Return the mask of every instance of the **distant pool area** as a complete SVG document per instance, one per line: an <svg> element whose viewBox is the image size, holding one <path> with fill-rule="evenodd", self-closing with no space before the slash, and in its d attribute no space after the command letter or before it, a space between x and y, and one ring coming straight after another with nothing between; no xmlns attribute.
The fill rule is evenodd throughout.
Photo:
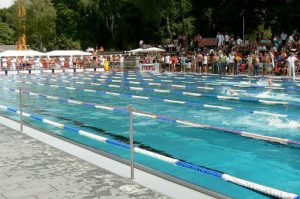
<svg viewBox="0 0 300 199"><path fill-rule="evenodd" d="M0 102L1 114L18 120L19 93L18 88L22 88L23 117L24 121L44 130L103 151L113 154L125 159L129 159L129 119L128 107L129 103L137 111L133 114L134 120L135 161L140 164L170 175L191 183L234 198L268 198L269 194L242 187L246 185L259 188L251 184L241 181L236 181L230 176L255 183L286 192L285 198L297 198L300 190L300 160L299 156L300 144L300 118L299 114L300 104L300 81L290 82L283 78L275 78L270 86L267 79L242 76L235 77L226 76L173 73L110 72L91 71L76 73L68 73L16 74L5 76L0 76L1 92ZM282 194L270 189L261 188L268 193Z"/></svg>

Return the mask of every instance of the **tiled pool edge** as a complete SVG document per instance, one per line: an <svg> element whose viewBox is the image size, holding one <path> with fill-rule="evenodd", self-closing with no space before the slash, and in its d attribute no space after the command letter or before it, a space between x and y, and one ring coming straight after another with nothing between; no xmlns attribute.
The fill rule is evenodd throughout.
<svg viewBox="0 0 300 199"><path fill-rule="evenodd" d="M93 164L123 177L130 179L130 167L128 166L128 162L122 160L115 157L108 157L109 154L101 153L97 150L92 150L88 147L84 147L79 144L62 138L58 136L51 135L28 125L23 125L23 132L27 135L35 139L45 143L53 147L63 151ZM136 165L135 172L135 177L134 182L171 197L174 198L187 198L191 199L195 198L226 198L226 197L200 187L193 186L192 184L187 183L184 185L180 185L184 183L183 182L174 178L171 181L162 177L159 177L158 174L161 175L161 173L154 171L148 172L144 171L143 167L139 165ZM17 131L20 131L20 124L16 121L8 118L4 116L0 116L0 123L8 127ZM174 177L165 175L169 178L173 178ZM148 171L152 170L147 168Z"/></svg>

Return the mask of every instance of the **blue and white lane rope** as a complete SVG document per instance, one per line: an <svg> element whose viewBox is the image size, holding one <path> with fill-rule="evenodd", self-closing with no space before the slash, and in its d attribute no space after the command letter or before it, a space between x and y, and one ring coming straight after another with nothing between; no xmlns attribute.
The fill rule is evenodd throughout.
<svg viewBox="0 0 300 199"><path fill-rule="evenodd" d="M135 109L133 112L134 115L139 116L146 117L159 120L162 121L182 124L193 127L203 128L220 131L252 139L261 140L269 142L273 142L285 145L291 145L300 146L300 142L298 141L281 138L271 136L267 136L254 133L244 132L229 129L218 127L213 126L205 124L196 123L188 121L175 118L171 118L167 116L159 115L138 110ZM24 93L28 94L32 96L45 98L49 100L53 100L63 102L68 104L79 105L97 109L107 110L119 113L128 113L128 109L118 107L114 107L100 104L90 103L85 102L56 96L46 95L25 90L21 92ZM18 93L19 91L15 89L8 89L13 92Z"/></svg>
<svg viewBox="0 0 300 199"><path fill-rule="evenodd" d="M176 76L172 75L170 76L162 74L160 75L152 74L149 76L158 80L161 79L174 79L179 81L194 80L194 81L206 79L207 80L210 82L212 82L217 80L221 82L223 80L229 80L236 83L240 83L242 81L240 80L248 82L252 80L253 81L258 81L252 78L247 78L239 79L224 77L220 76L222 77L215 76L217 77L202 76L195 77L187 76ZM286 85L287 84L291 85L291 84L295 86L299 86L298 81L293 82L289 81L278 80L270 78L274 82L282 82ZM263 77L257 80L265 79L267 78ZM276 87L276 84L275 85Z"/></svg>
<svg viewBox="0 0 300 199"><path fill-rule="evenodd" d="M254 114L256 114L268 116L278 117L296 120L300 120L298 117L287 115L286 114L272 113L263 111L259 111L247 109L235 108L227 106L220 106L195 102L183 101L167 99L162 98L150 97L139 95L130 95L132 94L113 92L105 91L90 89L86 89L75 87L65 86L61 86L49 84L37 83L37 85L42 86L48 86L52 88L59 88L69 90L76 90L90 93L94 93L102 95L107 95L123 97L136 99L141 100L151 100L160 102L165 103L183 105L195 107L201 107L211 109L229 110L241 113ZM34 83L30 82L20 81L15 81L18 83L22 83L31 85ZM14 82L16 82L13 80L8 80Z"/></svg>
<svg viewBox="0 0 300 199"><path fill-rule="evenodd" d="M202 97L200 96L206 97L215 98L219 100L232 100L249 102L253 102L265 104L270 105L277 105L292 106L300 108L300 103L294 102L278 101L261 99L259 98L248 98L246 97L228 96L211 94L201 93L183 92L185 91L170 90L156 89L137 87L125 87L124 85L118 86L120 85L110 85L108 81L103 83L87 83L95 86L95 85L112 87L119 88L127 88L131 90L135 90L148 92L167 93L173 93L177 95L189 96L196 97ZM117 80L111 80L111 82L124 83L130 83L130 81L126 82L127 81ZM80 84L84 84L87 82L83 82L75 81L73 83ZM66 80L61 80L65 83L70 83L70 81ZM53 79L49 80L56 81L57 83L57 80ZM42 79L46 81L48 80L44 79Z"/></svg>
<svg viewBox="0 0 300 199"><path fill-rule="evenodd" d="M134 152L160 160L170 164L178 166L192 170L197 172L203 174L209 175L223 180L261 193L274 197L288 199L300 199L300 196L293 193L283 191L249 181L230 175L220 171L216 171L212 169L203 166L195 165L195 164L172 158L153 152L134 146ZM130 145L121 141L93 134L79 129L71 126L49 120L38 116L23 112L22 116L30 118L39 122L43 123L71 132L76 133L82 136L104 143L119 147L128 150L130 149ZM0 104L0 109L1 109L15 113L19 115L20 111L13 107L7 107Z"/></svg>
<svg viewBox="0 0 300 199"><path fill-rule="evenodd" d="M249 98L245 97L229 96L210 94L202 93L197 93L181 91L169 89L170 90L158 89L147 88L137 87L127 87L123 85L113 85L108 83L110 82L104 82L102 83L87 83L95 86L104 86L118 88L126 88L130 90L144 91L146 92L167 93L185 96L198 97L207 97L214 98L220 100L232 100L249 102L253 102L265 104L270 105L277 105L292 106L300 108L300 103L294 102L278 101L261 99L259 98ZM127 83L126 81L118 80L111 80L111 82L123 83ZM73 81L73 83L80 84L87 84L85 83L87 82L79 82ZM70 81L66 80L62 80L62 82L66 83L70 83Z"/></svg>
<svg viewBox="0 0 300 199"><path fill-rule="evenodd" d="M164 80L169 82L164 82L160 81L159 83L151 79L147 79L130 77L127 76L123 78L120 76L112 76L112 74L106 74L104 75L99 75L100 79L96 79L96 77L92 78L81 78L84 77L80 75L81 79L87 80L93 80L104 81L106 78L106 81L112 81L113 78L116 82L117 80L115 79L124 79L128 80L129 85L130 84L139 84L138 81L131 81L134 80L140 80L140 85L146 85L155 86L153 85L160 86L168 86L176 88L193 89L215 90L219 90L212 87L213 86L222 86L222 84L217 83L213 83L212 82L210 86L203 86L195 85L173 84L173 86L169 80ZM237 87L245 89L253 88L256 89L266 89L279 90L296 91L300 91L300 89L296 88L287 88L275 87L263 86L251 85L253 86L247 85L242 85L229 85L227 86ZM74 79L80 79L78 76L74 77L70 76L59 76L62 77L66 77ZM46 78L38 78L36 79L41 79L46 80ZM204 83L200 85L205 85L205 83ZM43 77L47 77L49 76L45 76Z"/></svg>
<svg viewBox="0 0 300 199"><path fill-rule="evenodd" d="M108 82L98 84L99 86L103 86L105 85L108 87L123 88L127 88L131 90L145 91L147 92L168 93L179 95L197 97L202 97L200 96L214 98L221 100L233 100L251 102L256 102L264 104L273 105L279 104L280 105L290 105L298 107L300 107L300 103L294 102L278 101L270 100L266 100L258 98L249 98L245 97L229 96L219 95L203 93L197 93L181 91L169 89L170 90L162 89L157 89L138 87L127 87L123 85L115 85L109 84L109 80ZM110 82L127 83L126 81L125 81L113 80ZM68 82L69 81L61 80L64 82ZM96 85L96 84L89 83L89 84ZM176 85L175 85L175 86L179 87Z"/></svg>
<svg viewBox="0 0 300 199"><path fill-rule="evenodd" d="M153 74L150 73L150 77L148 75L148 78L152 78L157 79L155 80L160 81L162 78L163 80L168 82L173 81L169 79L174 79L174 78L178 80L178 82L185 80L190 80L191 78L186 75L178 77L172 75L172 76L159 75ZM216 80L220 81L220 83L228 82L228 80L233 80L228 77L224 76L226 77L217 77L218 79ZM200 78L192 78L192 80L206 80L208 76L203 76ZM249 79L247 79L248 81L240 82L235 82L238 83L246 83L248 84L249 82ZM141 75L138 73L137 73L136 77L143 77L143 75ZM257 87L264 87L262 86L256 85L252 85L252 86ZM123 74L118 74L112 73L115 75L119 77L121 76L118 76ZM210 83L214 83L217 81L211 81L209 80ZM280 86L280 84L274 84L274 86ZM123 75L124 76L128 76L125 72ZM293 81L293 86L295 86L295 83ZM285 82L288 83L290 83L290 81ZM299 85L296 84L298 87ZM153 79L151 80L154 81ZM222 79L224 80L219 80ZM191 82L194 83L196 82ZM235 81L234 79L233 81ZM280 81L282 81L281 79ZM231 83L233 83L232 81Z"/></svg>
<svg viewBox="0 0 300 199"><path fill-rule="evenodd" d="M240 82L240 84L233 84L232 82L224 81L226 80L222 81L206 82L208 81L194 82L188 81L176 82L167 79L163 80L156 81L152 79L146 78L138 78L135 80L141 80L145 82L159 83L164 84L177 83L180 85L185 86L183 85L189 86L193 86L193 87L201 85L216 86L229 86L242 88L247 89L247 88L262 89L284 90L294 90L299 91L300 89L298 88L287 88L279 86L266 86L249 84L249 82ZM125 78L127 77L117 76L112 76L114 77L108 76L100 76L100 80L102 78L109 78L120 79ZM133 80L132 76L130 79Z"/></svg>
<svg viewBox="0 0 300 199"><path fill-rule="evenodd" d="M254 79L269 78L275 81L290 81L289 77L268 76L256 76L240 75L236 76L232 75L228 75L212 74L208 74L190 73L174 73L173 71L172 76L179 77L189 77L193 78L194 77L211 78L222 78L234 80L245 79ZM169 76L165 73L160 73L157 75L165 76ZM300 78L296 78L296 82L300 82ZM154 75L156 75L150 72L150 73L147 74Z"/></svg>
<svg viewBox="0 0 300 199"><path fill-rule="evenodd" d="M217 88L206 86L189 85L177 84L173 84L161 82L160 83L151 81L146 81L142 78L138 81L132 81L138 79L134 78L128 77L121 78L123 77L116 77L108 75L103 76L103 74L100 79L94 78L81 78L81 80L87 80L91 81L95 80L103 82L103 81L110 82L122 82L127 84L131 84L149 86L172 87L170 88L182 89L193 90L197 89L206 90L219 90L221 89ZM294 91L300 91L300 89L292 88L269 87L262 87L265 89L279 90ZM59 78L64 79L63 77L67 77L73 79L71 80L78 79L80 78L78 77L62 76ZM245 85L240 85L237 87L245 89L249 88L249 86ZM45 80L45 81L49 80L54 81L58 79L38 78L37 79ZM258 93L258 91L257 91L253 93ZM257 89L256 87L253 88ZM121 80L118 79L123 79ZM68 80L63 80L66 81Z"/></svg>
<svg viewBox="0 0 300 199"><path fill-rule="evenodd" d="M183 83L185 82L197 84L195 83L199 82L197 83L205 82L213 85L216 83L224 84L225 83L231 83L230 85L234 84L235 83L244 83L248 84L249 82L249 78L248 81L242 81L236 82L235 80L231 80L235 82L231 82L227 81L229 80L228 78L224 78L221 80L220 78L216 79L207 79L206 77L196 78L182 77L166 76L151 74L149 78L149 81L168 82L174 82ZM300 86L299 84L295 84L295 82L291 83L289 82L285 82L284 86ZM279 87L283 85L282 84L274 83L274 85L270 87L272 88L275 87ZM253 85L249 85L247 86L258 87L263 87L265 86ZM123 77L119 75L114 75L118 77ZM141 78L142 76L140 75L136 75ZM126 74L122 76L127 76ZM193 80L192 82L190 81ZM288 84L290 85L285 85Z"/></svg>

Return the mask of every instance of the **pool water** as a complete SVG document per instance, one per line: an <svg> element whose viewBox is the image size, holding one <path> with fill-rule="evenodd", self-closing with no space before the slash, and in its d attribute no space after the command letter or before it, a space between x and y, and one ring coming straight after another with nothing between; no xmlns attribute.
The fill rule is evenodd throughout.
<svg viewBox="0 0 300 199"><path fill-rule="evenodd" d="M17 107L19 103L19 95L4 88L16 88L20 87L35 93L57 96L80 101L126 108L130 104L136 109L148 112L213 126L300 141L300 94L298 82L294 83L285 80L273 81L276 89L266 88L265 79L256 79L246 80L242 78L232 78L224 79L224 77L174 74L161 75L149 73L84 73L80 74L26 75L0 77L1 92L0 105ZM300 194L300 148L295 146L289 146L251 139L215 130L192 127L181 124L166 122L149 118L134 116L134 140L136 145L171 157L224 172L233 176L285 191ZM98 135L123 141L129 143L129 118L128 114L107 111L80 105L73 105L23 93L22 98L25 112L37 115L47 119L76 127ZM254 191L221 180L208 175L202 174L179 167L142 155L136 154L135 161L141 164L171 175L189 182L235 198L268 198L266 196ZM26 118L25 121L38 127L92 147L129 159L129 151L100 142ZM228 100L219 99L215 96L228 96L227 88L236 90L238 97L286 102L286 105L278 104L272 105L252 101ZM150 100L129 98L124 95L108 95L80 90L70 90L63 87L72 87L150 97ZM289 117L278 117L271 115L250 114L249 110L285 115ZM230 107L234 110L197 106L200 104L207 104L215 106ZM180 91L205 94L205 96L192 96L182 95ZM188 102L187 104L169 103L163 99ZM16 115L1 111L1 113L17 119ZM246 88L232 86L249 84L251 86ZM158 92L152 89L165 90L171 90L171 92ZM172 87L172 84L181 85L190 87ZM161 85L150 85L144 82L158 83ZM132 86L144 89L132 90ZM207 89L196 89L197 85ZM50 85L59 85L57 88ZM116 85L121 87L111 87Z"/></svg>

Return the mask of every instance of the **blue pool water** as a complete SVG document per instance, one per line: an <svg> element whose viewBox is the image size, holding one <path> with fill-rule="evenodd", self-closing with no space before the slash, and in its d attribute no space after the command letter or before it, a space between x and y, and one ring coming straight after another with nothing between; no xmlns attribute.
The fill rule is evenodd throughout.
<svg viewBox="0 0 300 199"><path fill-rule="evenodd" d="M287 81L273 81L274 85L280 89L264 88L265 79L253 79L249 81L241 78L225 79L220 77L192 75L184 76L179 74L169 75L145 74L104 74L84 73L82 74L72 74L36 75L30 76L22 75L18 76L0 77L1 93L0 104L7 106L17 106L18 102L18 94L5 89L21 87L35 93L57 96L86 102L126 108L130 104L136 109L152 113L239 131L243 131L300 141L300 105L300 98L299 83L291 83ZM134 116L134 139L137 145L147 149L198 165L214 169L244 179L285 191L300 194L300 148L295 146L288 146L246 138L214 130L191 127L185 125ZM76 127L98 135L123 141L128 143L128 125L129 119L128 114L112 112L79 105L72 105L23 93L24 112L35 114L47 119ZM136 161L141 164L177 177L192 183L235 198L266 198L266 196L242 187L221 180L217 178L165 163L146 156L137 154ZM129 159L129 154L127 150L98 142L94 140L25 118L25 121L46 130L90 146ZM228 100L216 99L218 95L229 96L224 90L228 88L237 90L237 96L254 99L270 100L289 103L285 105L272 105L249 101ZM150 100L129 98L124 95L120 96L66 89L62 87L72 87L150 97ZM252 114L248 111L262 111L271 113L288 115L288 117L278 117L267 115ZM228 110L198 106L200 104L230 107L235 110ZM193 96L181 95L177 91L181 91L204 94L205 96ZM164 99L189 102L191 104L179 104L163 102ZM154 92L153 89L171 90L171 93ZM233 87L237 84L241 85L250 84L250 88ZM172 84L190 86L185 88L172 87ZM11 117L19 118L15 115L1 111L1 113ZM133 90L129 87L147 88L144 90ZM160 83L162 85L149 85L144 82ZM108 86L121 84L120 88ZM58 84L58 88L49 86ZM221 85L210 85L217 82ZM196 88L197 86L211 89Z"/></svg>

